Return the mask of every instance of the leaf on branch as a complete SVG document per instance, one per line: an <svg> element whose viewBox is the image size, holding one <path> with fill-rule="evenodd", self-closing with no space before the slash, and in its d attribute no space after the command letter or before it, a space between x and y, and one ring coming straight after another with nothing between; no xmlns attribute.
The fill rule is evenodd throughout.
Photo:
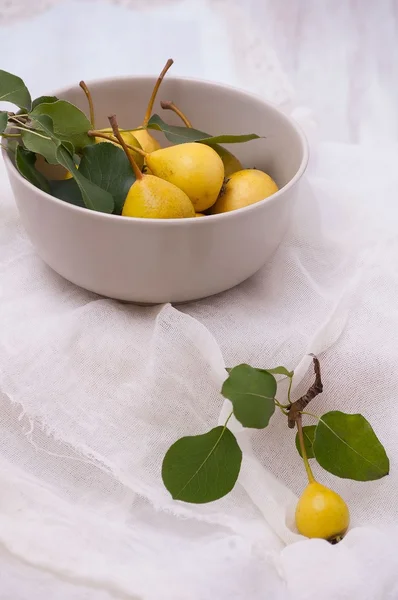
<svg viewBox="0 0 398 600"><path fill-rule="evenodd" d="M15 162L17 168L20 174L38 188L45 192L50 193L50 188L49 183L45 176L35 168L36 159L36 155L29 151L25 150L22 146L18 145L16 149Z"/></svg>
<svg viewBox="0 0 398 600"><path fill-rule="evenodd" d="M229 429L223 426L219 426L202 435L184 437L175 442L169 449L164 458L162 466L162 477L164 484L174 499L192 503L206 503L214 501L226 495L233 489L239 474L242 458L242 453L234 435Z"/></svg>
<svg viewBox="0 0 398 600"><path fill-rule="evenodd" d="M8 122L8 113L5 111L0 111L0 134L1 134L6 130Z"/></svg>
<svg viewBox="0 0 398 600"><path fill-rule="evenodd" d="M212 136L204 132L195 129L182 126L173 126L166 123L159 115L155 114L151 118L148 123L148 128L160 131L164 134L167 139L174 144L178 144L199 141L211 145L227 143L241 143L261 138L256 134L230 135L226 134L224 135Z"/></svg>
<svg viewBox="0 0 398 600"><path fill-rule="evenodd" d="M83 151L81 162L78 171L90 181L98 186L102 189L112 194L115 204L114 213L120 215L128 192L135 180L135 176L128 159L124 151L113 144L107 143L101 143L86 147Z"/></svg>
<svg viewBox="0 0 398 600"><path fill-rule="evenodd" d="M38 117L43 116L47 116L51 118L54 135L63 142L67 141L73 145L77 152L81 151L83 147L96 143L92 137L88 136L88 132L91 128L91 123L83 112L71 103L63 100L58 100L54 102L41 103L36 106L29 115L33 122L38 122L41 126L42 122Z"/></svg>
<svg viewBox="0 0 398 600"><path fill-rule="evenodd" d="M232 402L234 414L236 418L244 427L255 428L265 428L269 423L269 421L275 410L275 397L277 386L274 376L269 372L259 369L254 368L246 364L242 364L235 367L229 372L229 376L224 382L221 393Z"/></svg>
<svg viewBox="0 0 398 600"><path fill-rule="evenodd" d="M114 201L112 195L108 192L102 189L84 177L76 167L73 158L63 146L58 146L56 153L58 163L65 167L72 175L80 189L85 206L90 209L93 210L106 213L112 213L114 206Z"/></svg>
<svg viewBox="0 0 398 600"><path fill-rule="evenodd" d="M6 71L0 70L0 101L10 102L22 109L30 110L31 106L31 97L29 92L22 79Z"/></svg>
<svg viewBox="0 0 398 600"><path fill-rule="evenodd" d="M322 415L316 428L313 448L316 460L326 470L339 477L360 481L376 480L385 476L389 473L389 460L385 450L377 437L368 421L360 414L348 414L338 411L332 411Z"/></svg>
<svg viewBox="0 0 398 600"><path fill-rule="evenodd" d="M305 449L307 454L307 458L313 458L315 457L313 449L313 443L316 429L316 425L311 425L309 426L305 426L301 429L303 429L303 434ZM298 432L295 439L295 443L297 450L302 458L302 454L299 439Z"/></svg>

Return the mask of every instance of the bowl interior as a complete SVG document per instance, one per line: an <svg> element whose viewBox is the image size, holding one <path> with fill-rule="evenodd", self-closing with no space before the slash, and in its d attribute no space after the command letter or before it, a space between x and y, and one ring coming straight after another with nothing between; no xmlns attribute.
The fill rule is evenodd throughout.
<svg viewBox="0 0 398 600"><path fill-rule="evenodd" d="M161 86L153 112L157 113L167 122L176 125L183 125L180 120L173 112L163 110L160 105L160 100L172 100L186 114L195 128L213 135L255 133L265 138L241 144L231 144L225 146L239 158L245 168L259 168L270 174L276 181L279 187L286 185L296 174L305 157L305 143L302 134L286 116L271 105L242 91L214 83L167 76ZM156 77L134 77L88 82L94 101L97 128L109 127L108 115L117 114L119 126L126 129L138 127L142 122ZM88 109L86 99L81 89L77 86L57 93L58 96L75 104L88 115ZM153 135L165 146L169 144L161 133L152 131Z"/></svg>

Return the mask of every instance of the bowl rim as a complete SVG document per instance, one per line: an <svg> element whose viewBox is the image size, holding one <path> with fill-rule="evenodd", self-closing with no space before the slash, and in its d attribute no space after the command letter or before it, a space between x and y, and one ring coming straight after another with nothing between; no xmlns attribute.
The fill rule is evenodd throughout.
<svg viewBox="0 0 398 600"><path fill-rule="evenodd" d="M6 146L2 146L1 150L4 161L8 169L14 170L14 176L20 179L23 184L48 200L64 206L66 210L71 210L95 219L108 219L125 223L138 223L150 226L169 226L178 224L182 225L185 222L202 224L224 219L233 219L249 212L259 210L266 204L271 204L277 202L280 196L296 185L306 170L309 159L309 144L306 136L301 126L292 118L271 102L265 100L258 94L250 92L243 88L222 82L218 82L206 79L177 75L167 77L167 81L184 81L228 90L260 102L270 110L278 114L295 131L301 144L302 158L299 167L293 177L281 188L269 197L247 206L227 212L210 215L206 215L205 219L194 217L164 219L133 217L128 217L91 210L85 207L80 207L62 200L46 192L35 186L21 175L9 157ZM122 76L97 78L85 82L90 86L110 84L120 81L128 81L147 80L153 82L158 78L153 75L120 75ZM48 93L56 96L60 96L78 88L78 85L69 85Z"/></svg>

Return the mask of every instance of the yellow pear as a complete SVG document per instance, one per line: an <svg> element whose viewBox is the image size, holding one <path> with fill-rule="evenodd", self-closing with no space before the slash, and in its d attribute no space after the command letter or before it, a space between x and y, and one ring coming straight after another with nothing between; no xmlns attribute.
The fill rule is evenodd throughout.
<svg viewBox="0 0 398 600"><path fill-rule="evenodd" d="M348 508L345 502L337 493L314 480L308 484L299 500L297 505L295 518L298 531L303 535L309 538L319 538L332 541L343 536L349 527L350 517Z"/></svg>
<svg viewBox="0 0 398 600"><path fill-rule="evenodd" d="M217 153L223 161L224 167L225 177L229 177L233 173L243 169L242 165L238 159L234 155L221 145L216 144L212 146ZM180 109L173 102L169 101L161 101L161 107L166 110L171 110L180 117L180 118L184 123L186 127L192 129L192 123Z"/></svg>
<svg viewBox="0 0 398 600"><path fill-rule="evenodd" d="M195 213L195 217L203 217L206 216L202 213Z"/></svg>
<svg viewBox="0 0 398 600"><path fill-rule="evenodd" d="M224 167L221 159L214 149L204 144L193 142L163 148L146 155L146 163L154 175L172 183L185 192L193 204L196 212L200 212L212 206L216 201L224 181Z"/></svg>
<svg viewBox="0 0 398 600"><path fill-rule="evenodd" d="M122 211L122 215L128 217L153 218L159 219L184 218L195 217L195 212L192 204L187 195L173 184L152 175L142 174L141 178L136 180L131 187L127 195Z"/></svg>
<svg viewBox="0 0 398 600"><path fill-rule="evenodd" d="M232 174L226 183L217 201L211 210L212 214L216 214L235 210L263 200L278 191L278 187L272 178L267 174L262 171L255 169L245 169Z"/></svg>

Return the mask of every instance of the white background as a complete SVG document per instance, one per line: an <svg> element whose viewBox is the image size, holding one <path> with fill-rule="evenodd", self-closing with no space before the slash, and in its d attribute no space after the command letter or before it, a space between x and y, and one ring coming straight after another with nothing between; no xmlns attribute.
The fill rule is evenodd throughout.
<svg viewBox="0 0 398 600"><path fill-rule="evenodd" d="M288 92L295 103L310 107L314 112L322 139L367 144L396 142L398 135L398 3L394 0L244 0L122 0L116 2L76 0L52 1L2 0L0 4L1 68L11 70L26 78L33 92L43 93L54 87L96 77L134 73L156 73L168 56L175 58L174 73L219 80L253 89L278 102L285 100Z"/></svg>

